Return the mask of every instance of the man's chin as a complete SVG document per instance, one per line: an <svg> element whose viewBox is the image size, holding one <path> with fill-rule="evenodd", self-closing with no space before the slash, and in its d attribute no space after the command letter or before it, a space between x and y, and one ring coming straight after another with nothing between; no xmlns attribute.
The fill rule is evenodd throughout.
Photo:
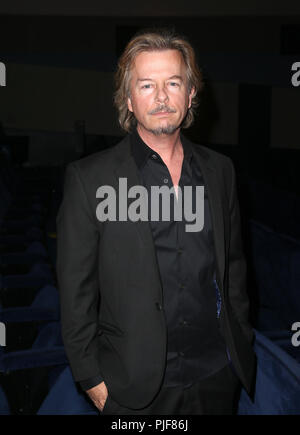
<svg viewBox="0 0 300 435"><path fill-rule="evenodd" d="M172 135L179 127L180 126L172 125L169 125L165 126L161 126L154 128L149 128L148 130L153 134L157 136L164 135Z"/></svg>

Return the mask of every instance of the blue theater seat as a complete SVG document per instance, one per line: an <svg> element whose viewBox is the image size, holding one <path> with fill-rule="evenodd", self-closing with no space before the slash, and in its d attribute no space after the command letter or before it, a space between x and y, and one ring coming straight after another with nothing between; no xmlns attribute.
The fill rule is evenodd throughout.
<svg viewBox="0 0 300 435"><path fill-rule="evenodd" d="M256 340L255 338L254 348L257 355L258 365L254 400L253 404L243 389L240 397L238 415L300 415L300 363L298 362L276 344L259 332L255 330Z"/></svg>
<svg viewBox="0 0 300 435"><path fill-rule="evenodd" d="M275 232L269 228L255 221L250 221L251 238L252 246L252 258L254 269L255 280L258 291L259 299L259 313L256 328L261 331L274 330L289 330L294 322L298 319L300 311L299 285L300 279L300 242L290 237Z"/></svg>
<svg viewBox="0 0 300 435"><path fill-rule="evenodd" d="M32 243L26 248L24 252L18 252L14 253L12 252L5 254L0 255L0 264L5 266L8 265L22 264L31 265L37 263L46 262L48 257L48 253L46 249L42 243L36 241Z"/></svg>
<svg viewBox="0 0 300 435"><path fill-rule="evenodd" d="M11 288L24 288L40 286L41 287L48 284L54 284L53 272L52 272L51 268L48 264L40 263L33 265L33 266L29 273L22 275L12 275L0 276L0 285L1 287L9 290Z"/></svg>
<svg viewBox="0 0 300 435"><path fill-rule="evenodd" d="M0 386L0 415L10 415L11 413L9 404L5 393L1 387L1 384Z"/></svg>
<svg viewBox="0 0 300 435"><path fill-rule="evenodd" d="M6 324L10 323L37 322L59 321L60 317L60 310L59 295L57 289L51 285L46 285L38 291L31 305L27 307L16 307L2 308L0 303L0 320Z"/></svg>
<svg viewBox="0 0 300 435"><path fill-rule="evenodd" d="M61 327L60 322L54 321L40 325L38 335L30 349L21 350L10 352L6 352L4 347L0 347L0 372L5 373L9 373L16 370L22 370L28 368L40 367L61 364L67 364L67 361L61 336Z"/></svg>
<svg viewBox="0 0 300 435"><path fill-rule="evenodd" d="M39 415L99 415L99 412L86 395L75 383L69 365L61 373L52 387L37 413Z"/></svg>

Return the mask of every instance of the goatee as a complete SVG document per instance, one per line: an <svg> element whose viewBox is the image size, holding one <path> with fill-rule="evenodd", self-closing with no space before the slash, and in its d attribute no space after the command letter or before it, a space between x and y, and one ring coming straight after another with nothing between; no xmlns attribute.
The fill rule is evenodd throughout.
<svg viewBox="0 0 300 435"><path fill-rule="evenodd" d="M166 126L160 127L153 129L149 129L150 132L157 136L165 134L167 135L171 135L177 130L178 126L174 125L170 125Z"/></svg>

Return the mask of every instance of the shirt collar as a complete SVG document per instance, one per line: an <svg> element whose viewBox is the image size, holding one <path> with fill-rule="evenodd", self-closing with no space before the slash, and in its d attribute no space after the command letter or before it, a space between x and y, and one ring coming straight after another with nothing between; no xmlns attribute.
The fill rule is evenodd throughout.
<svg viewBox="0 0 300 435"><path fill-rule="evenodd" d="M150 156L155 155L160 158L159 154L153 150L147 145L145 143L142 139L138 133L136 127L130 135L131 152L138 168L138 169L142 169L146 162ZM192 151L191 147L187 142L181 133L181 140L184 152L184 158L189 164L192 157Z"/></svg>

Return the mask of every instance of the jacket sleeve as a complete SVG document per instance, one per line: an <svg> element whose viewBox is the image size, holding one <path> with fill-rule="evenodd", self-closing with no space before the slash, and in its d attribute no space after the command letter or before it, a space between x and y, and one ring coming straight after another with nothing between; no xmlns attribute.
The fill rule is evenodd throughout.
<svg viewBox="0 0 300 435"><path fill-rule="evenodd" d="M88 391L87 390L92 388L99 384L103 381L103 379L101 375L95 377L87 379L88 380L80 381L79 383L81 387L84 391Z"/></svg>
<svg viewBox="0 0 300 435"><path fill-rule="evenodd" d="M230 169L230 196L229 201L230 223L229 256L228 254L228 284L229 298L232 311L247 339L252 343L254 332L249 322L249 300L247 292L247 268L243 248L241 229L240 211L237 193L236 180L235 171L231 160L228 158Z"/></svg>
<svg viewBox="0 0 300 435"><path fill-rule="evenodd" d="M63 200L57 216L57 276L60 296L61 312L62 336L66 352L75 381L81 381L101 375L99 351L97 344L97 335L98 329L97 324L99 304L100 300L97 275L97 255L99 240L99 234L92 208L89 202L76 164L70 164L66 169Z"/></svg>

